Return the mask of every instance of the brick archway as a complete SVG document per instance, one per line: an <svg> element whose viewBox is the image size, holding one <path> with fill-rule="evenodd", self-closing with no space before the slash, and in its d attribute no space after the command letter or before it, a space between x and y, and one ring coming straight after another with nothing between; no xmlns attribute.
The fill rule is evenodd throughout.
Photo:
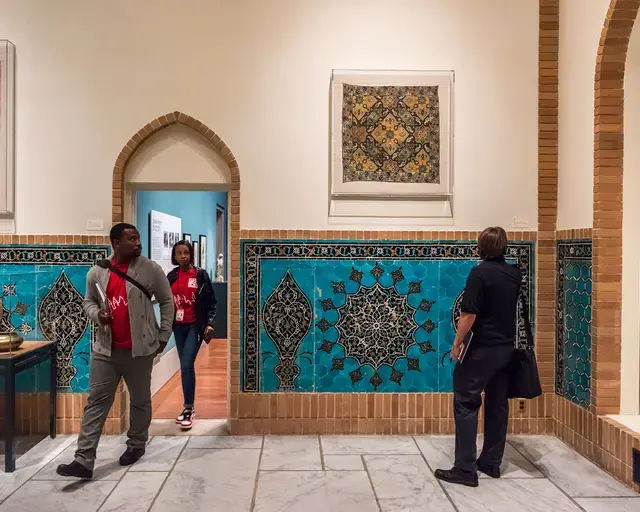
<svg viewBox="0 0 640 512"><path fill-rule="evenodd" d="M240 296L240 176L238 164L231 150L217 134L200 121L183 113L177 111L159 117L140 129L127 143L121 151L116 160L113 171L112 192L112 220L113 224L124 221L124 206L125 178L128 162L138 148L153 135L165 128L175 124L181 124L192 129L208 140L226 160L230 171L230 180L228 193L229 235L230 252L228 298L229 310L228 335L229 355L228 360L229 376L228 417L231 418L233 410L232 404L236 404L240 378L240 329L239 318Z"/></svg>
<svg viewBox="0 0 640 512"><path fill-rule="evenodd" d="M622 277L622 189L624 138L623 118L624 114L624 83L626 59L630 36L640 7L640 0L611 0L604 23L597 54L595 74L594 151L593 254L592 383L593 410L597 415L616 414L620 409Z"/></svg>

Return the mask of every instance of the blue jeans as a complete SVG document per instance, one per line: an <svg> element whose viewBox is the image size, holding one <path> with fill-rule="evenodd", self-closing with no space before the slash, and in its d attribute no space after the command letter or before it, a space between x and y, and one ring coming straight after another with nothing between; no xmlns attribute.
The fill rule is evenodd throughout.
<svg viewBox="0 0 640 512"><path fill-rule="evenodd" d="M175 340L180 362L181 376L185 408L191 408L194 406L196 378L194 365L200 346L196 324L176 324L174 327Z"/></svg>

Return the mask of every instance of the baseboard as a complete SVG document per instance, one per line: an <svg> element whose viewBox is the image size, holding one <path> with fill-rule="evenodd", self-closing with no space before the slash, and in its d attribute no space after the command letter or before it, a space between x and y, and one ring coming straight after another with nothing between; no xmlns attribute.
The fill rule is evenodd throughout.
<svg viewBox="0 0 640 512"><path fill-rule="evenodd" d="M179 357L175 346L163 355L158 363L154 367L152 372L151 391L153 397L173 376L180 368Z"/></svg>

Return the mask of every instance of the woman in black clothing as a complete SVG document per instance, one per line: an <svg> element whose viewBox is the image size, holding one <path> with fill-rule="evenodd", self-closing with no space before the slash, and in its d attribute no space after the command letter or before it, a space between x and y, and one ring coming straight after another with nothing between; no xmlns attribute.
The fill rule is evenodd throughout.
<svg viewBox="0 0 640 512"><path fill-rule="evenodd" d="M193 249L190 243L185 241L179 241L172 247L172 264L177 267L168 274L168 279L173 293L176 310L174 324L174 333L180 364L184 402L184 410L175 420L185 430L189 430L192 426L195 415L194 403L196 378L194 364L200 347L203 340L209 342L213 334L213 328L216 315L217 303L210 278L206 270L193 267Z"/></svg>
<svg viewBox="0 0 640 512"><path fill-rule="evenodd" d="M454 413L456 429L454 467L449 470L436 470L436 477L445 481L474 487L478 485L477 470L495 478L500 478L500 468L505 448L508 419L508 378L507 368L515 352L516 321L517 305L522 275L519 269L505 261L507 245L507 234L501 227L491 227L482 232L478 242L479 254L483 261L470 271L463 296L460 317L451 355L454 360L459 360L465 339L470 332L473 336L463 361L456 364L453 375L454 399ZM479 410L483 390L485 394L484 416L485 420L484 446L480 457L476 459L476 442Z"/></svg>

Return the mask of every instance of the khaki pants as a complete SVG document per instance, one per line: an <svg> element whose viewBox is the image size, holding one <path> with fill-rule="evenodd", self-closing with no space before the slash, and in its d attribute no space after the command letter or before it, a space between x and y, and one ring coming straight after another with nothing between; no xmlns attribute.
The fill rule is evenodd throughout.
<svg viewBox="0 0 640 512"><path fill-rule="evenodd" d="M145 448L148 438L148 432L152 416L151 387L151 378L154 355L133 358L130 350L114 349L110 357L93 353L90 368L90 388L88 402L85 408L75 458L77 462L88 469L93 470L98 445L105 422L114 400L116 389L122 376L130 393L130 427L127 433L127 446L131 448Z"/></svg>

